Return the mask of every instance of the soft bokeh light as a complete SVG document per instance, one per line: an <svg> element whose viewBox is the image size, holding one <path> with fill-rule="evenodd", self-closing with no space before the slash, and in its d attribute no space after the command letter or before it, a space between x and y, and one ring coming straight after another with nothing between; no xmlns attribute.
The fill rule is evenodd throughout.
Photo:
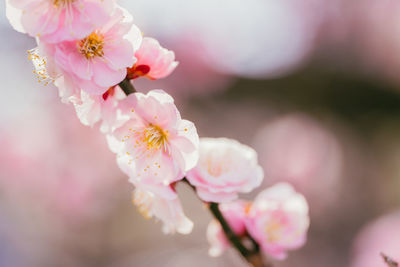
<svg viewBox="0 0 400 267"><path fill-rule="evenodd" d="M383 253L397 262L400 258L400 230L399 226L400 222L400 212L397 211L378 218L367 225L361 230L356 239L354 245L353 259L352 260L351 267L383 267L387 266L379 255Z"/></svg>
<svg viewBox="0 0 400 267"><path fill-rule="evenodd" d="M182 36L190 40L187 45L193 44L192 53L200 53L203 61L216 71L233 75L262 78L267 77L281 76L299 64L311 50L325 11L322 1L309 0L305 1L265 1L251 0L244 3L239 0L221 0L217 2L211 0L201 1L183 1L179 0L167 1L158 0L154 1L121 1L123 5L132 7L136 14L136 18L147 34L155 34L161 38L177 44L183 41ZM146 14L150 13L158 18L156 20ZM174 16L168 16L171 12ZM196 49L199 45L202 49Z"/></svg>
<svg viewBox="0 0 400 267"><path fill-rule="evenodd" d="M341 148L333 133L328 130L323 128L318 122L304 115L298 114L289 114L271 121L258 132L255 138L255 145L259 152L260 161L265 170L265 184L270 185L279 181L286 181L292 184L301 191L321 205L325 202L332 200L337 192L342 172L343 161Z"/></svg>

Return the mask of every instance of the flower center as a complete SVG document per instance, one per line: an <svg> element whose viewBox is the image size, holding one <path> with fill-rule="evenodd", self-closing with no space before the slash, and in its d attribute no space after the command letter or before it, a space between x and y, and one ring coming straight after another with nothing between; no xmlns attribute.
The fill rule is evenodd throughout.
<svg viewBox="0 0 400 267"><path fill-rule="evenodd" d="M266 227L267 238L269 242L275 242L279 240L280 238L279 229L280 231L281 226L279 223L275 222L270 222Z"/></svg>
<svg viewBox="0 0 400 267"><path fill-rule="evenodd" d="M84 55L87 59L91 59L95 57L102 57L104 54L103 50L104 44L104 37L100 33L94 32L87 37L78 42L78 49L80 53ZM72 1L74 0L70 0L68 1Z"/></svg>
<svg viewBox="0 0 400 267"><path fill-rule="evenodd" d="M271 219L267 224L265 228L265 231L267 236L267 240L272 243L280 240L281 238L281 233L283 229L283 225L282 218L271 218Z"/></svg>
<svg viewBox="0 0 400 267"><path fill-rule="evenodd" d="M224 168L222 163L220 164L216 164L216 163L211 161L211 159L208 159L207 162L207 170L210 175L214 177L219 177L223 172L224 174Z"/></svg>
<svg viewBox="0 0 400 267"><path fill-rule="evenodd" d="M70 4L76 1L77 0L53 0L53 5L58 8L58 7Z"/></svg>
<svg viewBox="0 0 400 267"><path fill-rule="evenodd" d="M144 129L143 135L144 137L143 142L147 145L147 149L150 150L157 150L163 148L166 152L167 148L167 139L169 134L158 126L150 124L147 128Z"/></svg>
<svg viewBox="0 0 400 267"><path fill-rule="evenodd" d="M204 163L207 169L208 174L216 178L217 178L231 171L232 167L232 162L229 156L230 155L218 155L212 154L207 156Z"/></svg>

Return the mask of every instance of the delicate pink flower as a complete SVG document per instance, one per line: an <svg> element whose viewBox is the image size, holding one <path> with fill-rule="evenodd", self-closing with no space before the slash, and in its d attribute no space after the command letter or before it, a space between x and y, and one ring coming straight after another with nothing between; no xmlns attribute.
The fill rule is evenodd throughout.
<svg viewBox="0 0 400 267"><path fill-rule="evenodd" d="M115 0L104 0L100 1L96 0L6 0L7 10L7 15L13 27L18 31L25 32L34 37L40 37L41 40L50 43L54 43L64 41L70 41L83 38L88 35L97 28L105 24L108 20L115 7Z"/></svg>
<svg viewBox="0 0 400 267"><path fill-rule="evenodd" d="M241 236L246 233L245 222L246 210L248 203L244 201L238 201L233 202L220 204L220 209L224 217L233 231L236 235ZM220 255L226 249L230 247L230 243L227 239L225 234L220 224L217 220L212 220L208 226L207 231L207 238L210 244L209 255L215 257Z"/></svg>
<svg viewBox="0 0 400 267"><path fill-rule="evenodd" d="M306 238L306 233L309 226L308 204L302 195L294 191L291 185L283 182L263 191L259 194L250 208L246 222L246 228L249 233L260 245L263 251L268 254L277 259L284 259L287 255L286 251L296 249L304 245Z"/></svg>
<svg viewBox="0 0 400 267"><path fill-rule="evenodd" d="M173 188L169 185L158 185L159 192L155 192L155 186L144 183L133 178L136 176L136 169L129 156L125 155L126 156L120 156L116 159L121 170L131 178L130 181L136 187L133 193L133 202L144 217L147 218L155 217L159 219L164 223L163 230L166 233L173 233L176 231L182 234L189 234L192 230L193 226L193 222L185 216L178 196ZM164 190L164 194L160 192Z"/></svg>
<svg viewBox="0 0 400 267"><path fill-rule="evenodd" d="M173 51L170 51L162 47L161 46L158 41L152 38L145 37L142 42L140 48L136 51L135 56L137 58L137 62L132 67L128 69L128 78L133 79L137 78L141 76L145 76L149 78L154 80L163 78L167 76L176 68L179 63L175 61L175 55Z"/></svg>
<svg viewBox="0 0 400 267"><path fill-rule="evenodd" d="M98 122L98 121L102 121L100 130L104 133L109 133L114 129L122 125L129 117L125 115L121 114L118 104L121 99L127 98L125 94L119 86L109 88L103 95L89 95L83 91L78 95L70 97L70 102L72 102L75 108L78 117L83 124L88 126L92 126Z"/></svg>
<svg viewBox="0 0 400 267"><path fill-rule="evenodd" d="M137 206L142 215L148 218L155 217L161 220L164 224L163 229L164 233L173 233L176 231L182 234L189 234L192 230L193 226L193 222L184 215L180 201L177 196L173 199L166 199L159 196L149 191L143 190L142 191L138 186L133 193L133 203Z"/></svg>
<svg viewBox="0 0 400 267"><path fill-rule="evenodd" d="M194 167L198 160L198 148L199 138L195 127L193 123L186 120L182 120L180 114L175 105L172 97L161 90L153 90L146 95L139 93L135 93L130 95L124 100L120 104L121 109L126 111L129 115L130 119L114 132L112 136L118 141L111 145L111 149L121 155L128 155L136 168L136 173L132 179L139 181L143 184L164 185L168 185L175 181L182 179L185 172Z"/></svg>
<svg viewBox="0 0 400 267"><path fill-rule="evenodd" d="M55 44L46 44L43 49L46 53L47 58L51 58L58 70L58 73L71 81L73 87L70 91L81 89L87 93L100 95L104 93L111 87L116 85L126 77L127 72L127 68L133 65L135 61L134 52L139 46L142 38L140 31L136 26L132 24L132 18L127 12L118 7L110 20L102 27L97 29L84 38L76 41L66 41Z"/></svg>
<svg viewBox="0 0 400 267"><path fill-rule="evenodd" d="M257 162L257 154L253 149L234 140L225 138L202 138L200 144L200 158L197 166L188 173L186 177L192 185L196 187L197 193L202 200L210 202L223 202L230 201L237 198L239 193L247 193L259 186L263 178L263 171Z"/></svg>

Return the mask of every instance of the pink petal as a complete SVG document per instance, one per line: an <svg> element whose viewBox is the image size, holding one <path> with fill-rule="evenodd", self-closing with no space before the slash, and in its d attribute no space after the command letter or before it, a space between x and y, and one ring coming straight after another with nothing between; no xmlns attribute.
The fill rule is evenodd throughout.
<svg viewBox="0 0 400 267"><path fill-rule="evenodd" d="M93 70L92 67L93 63L87 59L86 59L84 55L83 55L78 52L73 52L69 54L69 64L71 69L73 73L79 77L79 78L87 80L90 80L93 74Z"/></svg>
<svg viewBox="0 0 400 267"><path fill-rule="evenodd" d="M127 72L127 69L113 70L108 67L106 62L105 62L101 59L95 59L97 60L93 60L92 64L93 72L93 78L94 82L100 86L109 87L116 85L122 81L125 77Z"/></svg>
<svg viewBox="0 0 400 267"><path fill-rule="evenodd" d="M119 70L125 68L131 67L134 63L135 61L133 47L131 43L130 43L126 40L121 40L121 42L117 44L119 45L105 46L104 49L104 57L107 61L108 67L114 70Z"/></svg>

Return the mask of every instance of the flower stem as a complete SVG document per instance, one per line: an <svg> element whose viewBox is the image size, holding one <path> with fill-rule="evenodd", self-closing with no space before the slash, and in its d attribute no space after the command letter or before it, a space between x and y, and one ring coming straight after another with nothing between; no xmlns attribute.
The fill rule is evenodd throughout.
<svg viewBox="0 0 400 267"><path fill-rule="evenodd" d="M137 92L133 85L132 84L129 79L125 78L124 80L119 83L120 88L123 90L126 95L127 95Z"/></svg>
<svg viewBox="0 0 400 267"><path fill-rule="evenodd" d="M389 267L398 267L399 265L398 263L385 254L383 253L381 253L381 255L384 261L388 266Z"/></svg>
<svg viewBox="0 0 400 267"><path fill-rule="evenodd" d="M222 227L224 231L226 236L228 239L232 244L241 254L241 255L247 259L252 253L252 252L245 247L242 243L240 239L233 231L229 225L226 221L221 212L217 203L210 203L209 207L211 212L216 219L218 220Z"/></svg>
<svg viewBox="0 0 400 267"><path fill-rule="evenodd" d="M258 243L249 235L247 236L253 245L253 249L249 249L243 245L241 238L235 234L228 223L225 219L219 208L219 203L209 203L209 208L211 212L215 218L220 223L225 234L227 238L235 249L245 258L247 262L251 264L254 267L273 267L270 262L265 262L262 257ZM194 191L196 190L194 186L193 187L185 177L182 181L191 187Z"/></svg>
<svg viewBox="0 0 400 267"><path fill-rule="evenodd" d="M253 239L249 236L248 236L251 241L253 245L253 249L251 250L244 246L241 240L233 231L223 216L221 212L217 203L210 203L209 207L211 212L221 225L223 229L226 236L231 243L248 262L254 267L272 267L272 264L268 262L264 262L263 258L260 252L258 243Z"/></svg>

